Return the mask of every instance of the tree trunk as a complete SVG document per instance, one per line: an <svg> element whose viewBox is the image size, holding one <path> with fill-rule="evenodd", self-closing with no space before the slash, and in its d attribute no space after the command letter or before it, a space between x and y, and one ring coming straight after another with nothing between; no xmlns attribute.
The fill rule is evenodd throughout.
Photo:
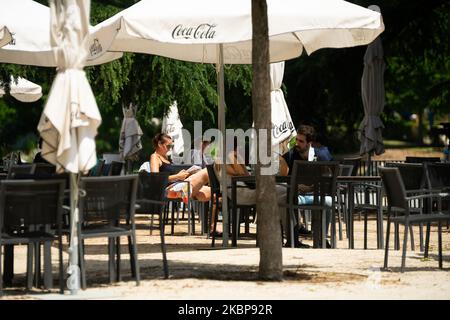
<svg viewBox="0 0 450 320"><path fill-rule="evenodd" d="M265 0L252 0L252 19L253 31L252 54L253 79L252 86L252 98L253 116L256 130L258 131L257 138L258 161L256 167L256 171L258 228L258 240L260 251L259 275L261 279L274 280L282 280L282 243L280 221L278 211L277 198L275 190L275 179L273 175L261 175L261 163L259 154L259 150L262 143L267 143L268 148L265 150L270 150L271 125L270 81L269 66L269 51L268 30L267 5ZM264 129L267 133L267 139L261 142L259 136L259 129Z"/></svg>

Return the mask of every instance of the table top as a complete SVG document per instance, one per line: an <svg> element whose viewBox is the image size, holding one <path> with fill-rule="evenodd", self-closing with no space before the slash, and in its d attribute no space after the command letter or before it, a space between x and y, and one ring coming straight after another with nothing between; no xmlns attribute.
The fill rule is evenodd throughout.
<svg viewBox="0 0 450 320"><path fill-rule="evenodd" d="M381 181L381 176L338 176L337 179L338 182L377 182Z"/></svg>

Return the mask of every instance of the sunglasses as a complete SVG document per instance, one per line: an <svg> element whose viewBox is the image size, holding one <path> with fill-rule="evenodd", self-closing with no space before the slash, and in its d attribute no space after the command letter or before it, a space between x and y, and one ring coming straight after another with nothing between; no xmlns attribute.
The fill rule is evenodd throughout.
<svg viewBox="0 0 450 320"><path fill-rule="evenodd" d="M169 149L171 149L175 146L172 144L168 144L165 146Z"/></svg>

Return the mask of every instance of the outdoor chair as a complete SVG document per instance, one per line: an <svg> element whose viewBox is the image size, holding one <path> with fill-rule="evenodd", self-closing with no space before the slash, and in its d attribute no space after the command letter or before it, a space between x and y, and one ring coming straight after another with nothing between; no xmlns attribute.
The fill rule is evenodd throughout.
<svg viewBox="0 0 450 320"><path fill-rule="evenodd" d="M450 189L450 163L439 163L424 163L425 171L426 183L429 190L433 193L442 193L440 192L447 193L436 200L429 205L435 207L439 211L446 210L444 211L450 212L450 197L448 193ZM427 228L427 232L425 242L425 257L429 256L428 255L429 237L429 228ZM449 227L449 223L447 221L447 228ZM432 210L431 208L428 210Z"/></svg>
<svg viewBox="0 0 450 320"><path fill-rule="evenodd" d="M442 160L438 157L422 157L410 156L406 156L405 161L405 163L416 163L435 162L439 162Z"/></svg>
<svg viewBox="0 0 450 320"><path fill-rule="evenodd" d="M215 240L217 229L217 224L219 216L219 212L221 209L221 204L222 196L220 188L220 183L214 170L214 166L215 165L211 164L206 166L208 174L209 181L209 185L211 189L211 195L209 211L208 225L208 238L210 235L212 239L211 246L214 247L215 245ZM214 218L213 231L211 236L209 232L209 227Z"/></svg>
<svg viewBox="0 0 450 320"><path fill-rule="evenodd" d="M343 184L338 184L336 191L337 199L336 206L337 204L338 222L339 236L339 240L343 240L342 223L342 219L346 224L348 220L347 218L348 198L347 189L347 185ZM339 171L338 176L352 176L354 166L351 164L339 164Z"/></svg>
<svg viewBox="0 0 450 320"><path fill-rule="evenodd" d="M103 168L105 164L105 160L99 160L95 166L89 170L88 175L89 176L93 177L97 177L102 176L103 172Z"/></svg>
<svg viewBox="0 0 450 320"><path fill-rule="evenodd" d="M7 177L6 179L15 179L17 176L26 175L32 174L33 165L31 164L14 164L9 167Z"/></svg>
<svg viewBox="0 0 450 320"><path fill-rule="evenodd" d="M135 214L149 214L151 219L150 226L150 235L152 235L154 219L154 215L159 215L159 226L161 242L161 250L163 257L163 265L165 278L168 278L169 274L166 252L165 235L165 228L163 215L164 213L164 209L167 203L165 196L169 173L167 172L150 173L144 172L139 172L139 178Z"/></svg>
<svg viewBox="0 0 450 320"><path fill-rule="evenodd" d="M0 182L0 260L3 246L23 244L27 244L27 289L31 289L33 281L32 273L33 261L33 251L36 250L35 271L36 287L40 283L40 254L38 254L40 245L44 244L44 287L48 289L52 288L51 244L56 240L58 241L59 257L59 279L60 293L64 292L63 270L62 225L62 211L64 192L64 180L59 180L6 180ZM8 255L5 251L5 269L8 268L3 276L9 282L13 276L13 250ZM0 292L2 288L2 277L0 277ZM2 275L2 265L0 261L0 276Z"/></svg>
<svg viewBox="0 0 450 320"><path fill-rule="evenodd" d="M281 206L287 206L289 211L290 223L290 242L293 247L294 243L294 226L296 218L295 210L311 210L312 214L312 220L314 247L319 247L326 248L326 237L327 233L326 226L326 211L329 210L333 211L335 207L336 195L337 178L339 171L339 162L335 161L328 161L312 162L295 160L288 190L288 203ZM331 213L331 247L336 248L336 236L335 215ZM299 195L313 195L314 199L313 204L299 204ZM332 201L331 207L325 204L326 196L331 197ZM316 225L319 221L321 225Z"/></svg>
<svg viewBox="0 0 450 320"><path fill-rule="evenodd" d="M110 283L114 281L114 240L117 240L116 254L117 252L117 281L120 281L120 236L127 236L130 258L131 271L132 275L136 280L136 284L139 285L140 280L135 227L135 205L138 181L138 175L128 175L124 176L96 177L84 177L80 179L80 189L83 193L79 201L79 220L78 235L82 289L86 289L86 271L84 255L84 239L104 237L108 238L109 252L109 277Z"/></svg>
<svg viewBox="0 0 450 320"><path fill-rule="evenodd" d="M388 167L379 169L388 203L388 215L386 239L384 265L384 269L388 269L388 263L389 243L391 223L399 223L405 225L402 252L401 272L403 272L405 265L409 226L415 224L424 223L428 223L427 230L428 234L431 222L438 222L438 239L439 261L439 268L442 268L442 243L441 222L450 220L450 214L445 214L441 212L435 212L424 214L410 214L410 200L432 198L430 197L437 196L430 193L413 196L408 197L398 168L391 168Z"/></svg>
<svg viewBox="0 0 450 320"><path fill-rule="evenodd" d="M384 167L393 167L398 168L404 185L406 194L409 196L413 196L427 193L427 190L425 182L425 170L423 164L419 163L398 163L387 162ZM423 214L427 199L417 199L410 202L410 214ZM400 249L399 242L400 244L398 223L394 224L395 230L394 247L397 251ZM423 251L423 224L419 223L419 234L420 240L419 239L420 251ZM411 250L414 250L414 235L412 227L410 225L411 243Z"/></svg>

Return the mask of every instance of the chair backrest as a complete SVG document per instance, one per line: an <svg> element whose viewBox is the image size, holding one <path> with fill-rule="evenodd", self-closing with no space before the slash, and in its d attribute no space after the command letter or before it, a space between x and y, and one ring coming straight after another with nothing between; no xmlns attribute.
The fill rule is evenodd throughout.
<svg viewBox="0 0 450 320"><path fill-rule="evenodd" d="M399 168L395 167L380 167L379 172L381 177L384 190L387 197L388 202L388 206L395 209L402 209L406 212L409 207L406 198L406 192Z"/></svg>
<svg viewBox="0 0 450 320"><path fill-rule="evenodd" d="M444 188L450 188L450 163L425 163L425 169L427 184L427 188L435 190L440 190Z"/></svg>
<svg viewBox="0 0 450 320"><path fill-rule="evenodd" d="M350 175L354 176L358 175L358 172L361 165L362 157L348 157L350 158L345 158L340 162L345 165L347 164L352 165L353 165L352 174Z"/></svg>
<svg viewBox="0 0 450 320"><path fill-rule="evenodd" d="M97 177L102 176L103 172L103 168L105 164L105 160L99 160L95 166L91 169L89 171L88 176L93 177Z"/></svg>
<svg viewBox="0 0 450 320"><path fill-rule="evenodd" d="M425 187L425 170L423 165L419 163L400 163L386 162L384 167L398 168L401 177L406 191L412 191L423 192Z"/></svg>
<svg viewBox="0 0 450 320"><path fill-rule="evenodd" d="M46 163L34 163L32 166L32 168L31 173L35 175L50 175L55 174L56 170L56 166L52 164Z"/></svg>
<svg viewBox="0 0 450 320"><path fill-rule="evenodd" d="M320 202L325 202L325 196L330 196L334 198L336 194L337 177L339 172L339 161L321 161L317 162L303 161L295 160L291 177L289 203L294 204L296 203L298 194L306 193L310 193L314 195L315 201L319 200L316 196L320 196Z"/></svg>
<svg viewBox="0 0 450 320"><path fill-rule="evenodd" d="M62 180L4 180L0 182L0 229L4 232L16 234L29 229L32 226L41 226L46 225L57 226L59 231L61 227L62 208L65 182Z"/></svg>
<svg viewBox="0 0 450 320"><path fill-rule="evenodd" d="M438 157L422 157L410 156L406 156L405 163L416 163L435 162L439 162L442 160Z"/></svg>
<svg viewBox="0 0 450 320"><path fill-rule="evenodd" d="M214 164L210 164L206 166L209 180L209 184L211 189L211 193L217 194L220 193L220 182L218 178L214 169Z"/></svg>
<svg viewBox="0 0 450 320"><path fill-rule="evenodd" d="M114 224L119 223L119 219L124 219L129 222L134 223L134 217L138 180L138 175L126 175L124 176L81 177L80 182L80 189L85 191L85 195L80 197L79 205L80 211L80 224L84 225L101 223Z"/></svg>
<svg viewBox="0 0 450 320"><path fill-rule="evenodd" d="M150 173L143 171L138 174L139 178L138 183L137 197L136 202L140 207L136 209L136 213L157 214L161 214L163 207L165 203L166 192L166 188L168 184L168 178L170 174L169 172L160 172Z"/></svg>
<svg viewBox="0 0 450 320"><path fill-rule="evenodd" d="M111 163L109 175L113 176L117 176L121 175L124 164L124 162L114 161L111 162Z"/></svg>
<svg viewBox="0 0 450 320"><path fill-rule="evenodd" d="M339 167L339 176L352 176L354 166L350 164L340 164Z"/></svg>
<svg viewBox="0 0 450 320"><path fill-rule="evenodd" d="M10 166L8 171L7 178L8 179L15 179L17 175L18 176L23 175L27 175L32 174L33 165L31 164L24 164L18 165L20 164L15 164Z"/></svg>

